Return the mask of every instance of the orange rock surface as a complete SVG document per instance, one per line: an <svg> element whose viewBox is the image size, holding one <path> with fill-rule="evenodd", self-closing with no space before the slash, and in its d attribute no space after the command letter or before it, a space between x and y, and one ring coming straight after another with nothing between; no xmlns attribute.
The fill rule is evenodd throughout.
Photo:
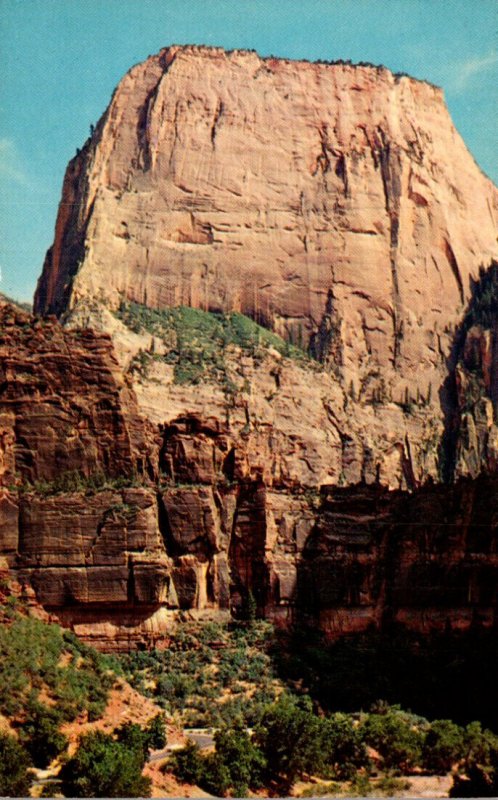
<svg viewBox="0 0 498 800"><path fill-rule="evenodd" d="M184 304L208 310L239 310L295 341L312 342L349 388L351 381L357 389L379 369L395 397L415 382L425 396L430 382L436 387L452 331L470 297L470 279L498 253L496 235L498 192L480 171L451 122L441 90L382 68L316 64L259 58L255 53L188 46L167 48L131 70L120 83L92 138L68 166L53 247L48 255L35 299L38 312L62 312L85 297L102 298L115 307L123 296L154 307Z"/></svg>

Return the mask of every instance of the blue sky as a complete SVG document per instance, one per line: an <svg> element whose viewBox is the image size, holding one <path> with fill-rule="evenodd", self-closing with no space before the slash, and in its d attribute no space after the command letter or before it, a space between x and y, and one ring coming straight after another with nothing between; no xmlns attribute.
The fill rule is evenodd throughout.
<svg viewBox="0 0 498 800"><path fill-rule="evenodd" d="M0 94L0 290L19 299L31 299L46 249L51 244L65 166L105 108L118 81L132 65L172 43L218 44L227 48L254 48L261 54L296 58L365 61L384 64L394 71L403 71L443 86L452 118L483 171L498 182L496 151L498 64L498 3L494 0L0 0L0 55L2 71Z"/></svg>

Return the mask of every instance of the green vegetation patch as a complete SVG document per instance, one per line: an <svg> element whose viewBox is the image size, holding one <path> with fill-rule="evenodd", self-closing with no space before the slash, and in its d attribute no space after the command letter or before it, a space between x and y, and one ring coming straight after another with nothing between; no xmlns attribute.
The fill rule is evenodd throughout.
<svg viewBox="0 0 498 800"><path fill-rule="evenodd" d="M227 374L227 347L238 347L256 359L261 359L270 347L285 357L291 358L306 366L313 363L309 355L303 350L285 341L276 334L259 325L248 317L236 312L224 314L208 312L183 306L158 310L134 303L122 303L115 314L129 329L138 334L149 333L160 339L166 352L161 355L153 351L139 351L131 365L131 370L139 373L143 378L147 376L150 366L155 359L174 365L174 379L177 384L195 384L203 380L209 380L224 384L230 390L230 380Z"/></svg>
<svg viewBox="0 0 498 800"><path fill-rule="evenodd" d="M350 642L350 660L343 646L339 655L315 642L313 647L301 636L299 670L290 670L289 657L282 659L285 640L277 640L271 624L254 620L243 623L221 624L182 622L164 651L138 652L120 658L129 681L173 715L181 727L214 728L214 751L207 752L192 743L174 754L163 767L185 782L198 785L216 796L245 796L262 788L277 796L287 795L297 781L321 780L331 793L346 795L374 795L393 796L407 789L407 777L414 774L444 774L459 769L460 783L478 768L490 775L498 752L498 736L475 722L462 726L448 719L430 720L384 701L368 702L366 693L358 694L357 679L368 683L368 677L357 669L367 650L354 649ZM336 680L356 693L347 712ZM334 696L322 692L331 679L335 688ZM376 670L370 660L367 665L371 679ZM345 658L348 675L338 667ZM385 656L391 661L393 654L390 650ZM375 690L389 687L376 684ZM315 682L320 673L321 683Z"/></svg>
<svg viewBox="0 0 498 800"><path fill-rule="evenodd" d="M181 621L166 650L134 653L111 659L82 644L74 635L30 617L20 616L14 605L4 602L6 623L0 630L0 712L8 718L17 736L0 735L0 794L26 794L31 780L30 765L44 767L67 750L67 742L60 725L85 711L91 719L100 717L116 674L124 671L130 682L174 716L181 727L213 727L214 750L205 752L192 743L171 755L163 767L185 782L198 785L215 796L244 796L263 789L276 796L288 795L298 780L313 783L312 797L319 794L392 796L406 790L410 774L455 774L454 793L459 796L495 796L498 785L498 736L477 722L462 725L448 719L430 720L382 700L369 705L356 693L352 710L346 712L337 687L332 699L314 679L319 671L330 680L331 671L357 691L355 681L366 677L354 672L352 643L339 654L301 636L299 674L291 677L289 662L276 655L285 645L269 623L249 618L244 622L223 624ZM160 713L144 727L128 722L107 735L101 732L83 735L72 758L63 757L57 785L65 796L149 796L152 785L142 772L151 750L163 749L166 742L164 718ZM355 649L355 660L365 660L367 640L363 639L363 650ZM286 679L276 671L284 665L288 668ZM349 674L338 670L343 661ZM372 662L366 664L372 681ZM390 662L394 655L392 651L385 654Z"/></svg>
<svg viewBox="0 0 498 800"><path fill-rule="evenodd" d="M30 616L23 600L4 594L0 617L4 623L0 629L0 712L9 722L14 733L0 733L0 796L27 796L34 776L31 767L45 768L58 757L63 766L54 784L45 787L53 797L54 785L67 796L88 797L113 796L150 796L150 780L142 776L142 771L151 749L162 749L166 743L166 729L163 714L157 715L143 728L134 723L126 723L110 734L97 733L83 736L73 757L67 761L68 741L60 726L84 714L88 721L97 720L103 715L108 699L108 693L121 671L118 660L99 653L79 640L74 634Z"/></svg>
<svg viewBox="0 0 498 800"><path fill-rule="evenodd" d="M55 701L61 718L68 720L73 719L84 710L88 711L90 716L98 718L105 707L108 691L113 681L109 668L109 660L81 642L71 633L63 630L57 625L45 623L37 619L28 617L17 617L11 625L0 628L0 712L8 716L13 716L26 711L27 705L32 704L42 689Z"/></svg>
<svg viewBox="0 0 498 800"><path fill-rule="evenodd" d="M82 643L72 634L53 624L47 624L35 618L19 616L16 612L11 623L0 628L0 712L7 717L18 732L19 740L36 766L43 767L66 749L67 740L60 730L61 725L86 711L90 720L99 718L105 709L108 693L115 679L108 659ZM5 606L8 617L13 615L8 600Z"/></svg>
<svg viewBox="0 0 498 800"><path fill-rule="evenodd" d="M31 783L30 774L31 760L25 748L18 742L14 736L4 733L0 733L0 796L5 797L24 797L28 796Z"/></svg>
<svg viewBox="0 0 498 800"><path fill-rule="evenodd" d="M410 788L405 776L421 773L444 774L458 768L455 787L475 786L480 779L481 796L492 796L483 790L483 781L488 777L490 786L496 786L495 766L498 762L498 738L475 723L463 728L447 720L430 721L381 702L368 711L354 714L319 714L308 697L283 693L278 700L264 709L257 725L249 730L240 722L220 728L214 735L215 751L205 754L192 742L175 754L164 767L173 771L180 780L198 785L217 796L247 796L248 792L265 787L271 795L286 796L298 780L328 781L316 792L314 784L310 792L305 791L302 796L325 794L394 796Z"/></svg>
<svg viewBox="0 0 498 800"><path fill-rule="evenodd" d="M92 494L108 490L118 491L123 489L144 487L149 484L143 477L136 474L131 475L111 476L97 470L88 476L77 470L71 470L60 473L53 481L37 480L32 483L14 484L8 488L12 491L34 492L44 497L60 494L73 493L81 493ZM128 511L123 505L122 510Z"/></svg>
<svg viewBox="0 0 498 800"><path fill-rule="evenodd" d="M158 714L144 729L135 723L124 723L111 734L106 734L100 731L94 732L81 737L77 751L62 767L59 776L61 789L65 797L148 797L151 793L151 779L142 775L142 771L148 758L150 750L164 748L166 741L166 732L163 718Z"/></svg>
<svg viewBox="0 0 498 800"><path fill-rule="evenodd" d="M249 726L256 724L266 706L274 700L284 687L275 676L269 652L273 630L270 624L260 621L249 624L231 625L184 623L172 637L166 650L131 653L120 658L126 677L133 686L176 717L179 724L185 727L215 727L240 721Z"/></svg>

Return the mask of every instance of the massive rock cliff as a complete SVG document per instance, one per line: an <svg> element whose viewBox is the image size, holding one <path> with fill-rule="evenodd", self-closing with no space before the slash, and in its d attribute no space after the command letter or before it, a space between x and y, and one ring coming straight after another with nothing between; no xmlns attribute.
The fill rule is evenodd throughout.
<svg viewBox="0 0 498 800"><path fill-rule="evenodd" d="M282 624L311 619L331 635L399 622L419 631L496 623L498 408L498 286L496 230L497 191L477 167L451 123L440 89L381 68L290 62L212 48L172 47L132 69L119 85L106 113L67 169L55 235L35 296L37 313L56 313L63 323L35 321L5 310L2 350L3 489L2 550L45 605L100 646L127 646L164 636L177 608L204 615L243 607L252 592L260 612Z"/></svg>
<svg viewBox="0 0 498 800"><path fill-rule="evenodd" d="M81 322L80 308L96 299L114 310L125 300L157 308L184 305L212 312L240 311L299 346L309 347L331 377L311 381L289 373L288 384L298 381L294 398L309 396L306 427L313 432L300 437L306 462L312 464L309 484L358 480L367 472L391 487L413 487L439 471L432 444L444 431L447 399L441 399L456 332L471 298L473 281L498 253L496 238L497 190L479 170L451 122L440 89L381 68L317 64L260 58L254 53L195 47L170 47L129 71L91 137L67 169L53 247L48 254L34 304L38 312L68 313ZM149 392L146 411L162 422L170 418L171 398L156 401ZM303 427L297 411L281 434L286 440ZM349 402L346 427L333 417L345 403L341 391ZM270 412L263 420L274 427L277 414ZM417 409L409 420L404 412Z"/></svg>
<svg viewBox="0 0 498 800"><path fill-rule="evenodd" d="M72 622L77 609L93 608L93 620L108 622L118 616L126 643L126 612L136 620L151 617L168 593L169 560L157 524L155 493L142 487L144 482L155 474L158 453L153 431L139 415L134 395L123 379L108 336L87 331L65 332L55 318L35 321L28 313L0 300L0 560L6 561L24 585L34 587L39 603L60 615L67 611ZM151 633L155 624L148 622Z"/></svg>
<svg viewBox="0 0 498 800"><path fill-rule="evenodd" d="M470 278L497 253L496 235L497 191L476 165L450 120L440 89L381 68L315 64L260 58L254 53L195 47L170 47L131 70L121 82L90 140L68 166L54 244L48 255L36 297L36 311L60 313L86 296L106 298L115 308L123 297L154 307L186 305L213 311L237 310L296 340L313 340L315 349L334 364L346 382L356 384L380 367L387 376L411 381L414 368L423 372L424 389L438 371L448 327L455 326L470 296Z"/></svg>

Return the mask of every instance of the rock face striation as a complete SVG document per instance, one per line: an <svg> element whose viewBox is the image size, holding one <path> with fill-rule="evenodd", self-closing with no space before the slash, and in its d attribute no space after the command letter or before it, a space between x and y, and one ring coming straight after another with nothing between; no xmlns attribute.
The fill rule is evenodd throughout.
<svg viewBox="0 0 498 800"><path fill-rule="evenodd" d="M381 68L291 62L213 48L170 47L129 71L91 137L67 168L53 246L48 253L35 298L37 314L55 313L62 319L35 320L8 305L2 306L0 417L0 551L46 607L97 645L108 649L148 644L165 635L178 609L205 616L242 608L252 593L260 612L286 626L298 620L317 624L331 636L399 623L417 631L496 625L498 550L498 279L496 231L498 192L476 165L450 121L440 89Z"/></svg>
<svg viewBox="0 0 498 800"><path fill-rule="evenodd" d="M118 618L123 626L128 607L134 607L133 617L151 617L168 591L169 560L157 526L155 494L139 486L155 472L155 445L153 432L139 415L134 395L123 379L108 336L90 331L66 332L55 319L34 320L28 313L0 301L0 556L15 570L21 583L34 588L40 604L72 620L77 609L93 608L93 620L108 620L113 618L113 606L119 606Z"/></svg>
<svg viewBox="0 0 498 800"><path fill-rule="evenodd" d="M253 420L242 434L226 415L202 417L192 411L177 415L167 425L157 425L140 418L134 392L123 382L108 335L87 330L65 331L56 320L38 321L6 304L1 307L0 372L1 467L0 478L0 554L20 581L55 618L104 650L154 645L168 636L178 610L205 618L241 610L252 594L260 613L286 627L296 622L317 625L330 637L398 624L420 633L495 626L498 597L498 479L495 468L473 478L489 428L481 422L492 406L488 366L498 364L496 345L489 360L490 330L470 326L453 378L464 403L453 421L453 464L465 464L469 475L450 485L429 483L416 491L390 490L377 481L311 487L291 473L299 458L281 452L257 451L258 425ZM474 394L461 392L465 381L473 381ZM175 389L191 392L199 387L177 385ZM270 464L283 461L276 473ZM263 356L262 373L270 370ZM274 367L274 353L265 356ZM220 387L207 383L215 395Z"/></svg>
<svg viewBox="0 0 498 800"><path fill-rule="evenodd" d="M380 368L385 382L401 395L416 370L426 394L429 382L436 383L450 328L456 326L471 294L471 279L498 254L496 238L497 191L476 165L450 120L440 89L381 68L315 64L260 58L254 53L198 47L170 47L132 69L121 82L92 137L68 167L53 248L49 251L34 303L38 313L61 313L84 297L103 298L116 308L122 297L153 307L185 305L212 311L241 311L287 338L308 343L337 370L347 387L352 381L357 389Z"/></svg>

